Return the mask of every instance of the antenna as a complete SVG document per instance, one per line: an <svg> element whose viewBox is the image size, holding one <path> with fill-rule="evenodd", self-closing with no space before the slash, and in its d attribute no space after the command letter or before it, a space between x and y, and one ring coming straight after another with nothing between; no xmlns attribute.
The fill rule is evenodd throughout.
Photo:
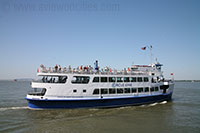
<svg viewBox="0 0 200 133"><path fill-rule="evenodd" d="M148 46L147 47L149 48L150 52L150 65L152 65L152 45Z"/></svg>
<svg viewBox="0 0 200 133"><path fill-rule="evenodd" d="M152 66L152 45L150 45L150 52L151 64Z"/></svg>
<svg viewBox="0 0 200 133"><path fill-rule="evenodd" d="M149 48L150 52L150 65L152 65L152 45L148 46L146 46L141 48L142 50L146 50L146 47Z"/></svg>

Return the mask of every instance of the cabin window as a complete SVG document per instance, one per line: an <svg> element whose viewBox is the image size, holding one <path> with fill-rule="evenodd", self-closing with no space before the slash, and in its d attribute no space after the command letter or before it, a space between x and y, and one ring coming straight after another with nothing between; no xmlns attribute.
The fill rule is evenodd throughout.
<svg viewBox="0 0 200 133"><path fill-rule="evenodd" d="M151 80L152 83L156 83L156 79L155 81L153 77Z"/></svg>
<svg viewBox="0 0 200 133"><path fill-rule="evenodd" d="M117 88L117 93L119 94L123 93L123 88Z"/></svg>
<svg viewBox="0 0 200 133"><path fill-rule="evenodd" d="M108 94L108 89L102 88L101 90L101 94Z"/></svg>
<svg viewBox="0 0 200 133"><path fill-rule="evenodd" d="M148 77L144 77L144 82L148 82L149 81Z"/></svg>
<svg viewBox="0 0 200 133"><path fill-rule="evenodd" d="M123 82L123 78L121 77L117 77L117 82Z"/></svg>
<svg viewBox="0 0 200 133"><path fill-rule="evenodd" d="M132 93L136 93L137 92L137 88L131 88L132 92Z"/></svg>
<svg viewBox="0 0 200 133"><path fill-rule="evenodd" d="M114 77L109 77L109 82L115 82L116 80L116 78Z"/></svg>
<svg viewBox="0 0 200 133"><path fill-rule="evenodd" d="M154 87L151 87L150 90L152 92L154 92Z"/></svg>
<svg viewBox="0 0 200 133"><path fill-rule="evenodd" d="M83 93L86 93L86 89L85 90L84 88Z"/></svg>
<svg viewBox="0 0 200 133"><path fill-rule="evenodd" d="M130 77L130 82L136 82L136 77Z"/></svg>
<svg viewBox="0 0 200 133"><path fill-rule="evenodd" d="M129 77L124 77L124 82L130 82Z"/></svg>
<svg viewBox="0 0 200 133"><path fill-rule="evenodd" d="M124 93L130 93L130 88L125 88L124 91Z"/></svg>
<svg viewBox="0 0 200 133"><path fill-rule="evenodd" d="M101 82L107 82L107 77L101 77Z"/></svg>
<svg viewBox="0 0 200 133"><path fill-rule="evenodd" d="M93 82L99 82L99 77L94 77L93 80Z"/></svg>
<svg viewBox="0 0 200 133"><path fill-rule="evenodd" d="M99 89L94 89L93 94L95 95L99 94Z"/></svg>
<svg viewBox="0 0 200 133"><path fill-rule="evenodd" d="M145 89L145 92L149 92L149 88L147 86Z"/></svg>
<svg viewBox="0 0 200 133"><path fill-rule="evenodd" d="M143 92L143 88L138 88L138 93L139 93Z"/></svg>
<svg viewBox="0 0 200 133"><path fill-rule="evenodd" d="M74 88L73 93L76 93L78 91L75 89Z"/></svg>
<svg viewBox="0 0 200 133"><path fill-rule="evenodd" d="M27 93L30 95L40 96L44 96L46 92L46 89L44 88L33 88Z"/></svg>
<svg viewBox="0 0 200 133"><path fill-rule="evenodd" d="M110 88L109 90L109 94L115 94L116 93L116 89L114 88Z"/></svg>
<svg viewBox="0 0 200 133"><path fill-rule="evenodd" d="M43 76L42 78L42 82L45 83L66 83L67 80L67 76Z"/></svg>
<svg viewBox="0 0 200 133"><path fill-rule="evenodd" d="M142 77L137 77L137 81L139 82L143 82L142 79Z"/></svg>
<svg viewBox="0 0 200 133"><path fill-rule="evenodd" d="M74 76L71 82L75 84L85 84L89 83L89 81L90 77L86 76Z"/></svg>
<svg viewBox="0 0 200 133"><path fill-rule="evenodd" d="M169 85L162 85L161 87L160 85L160 90L167 89L169 88Z"/></svg>
<svg viewBox="0 0 200 133"><path fill-rule="evenodd" d="M155 91L158 91L160 89L157 87L155 87Z"/></svg>

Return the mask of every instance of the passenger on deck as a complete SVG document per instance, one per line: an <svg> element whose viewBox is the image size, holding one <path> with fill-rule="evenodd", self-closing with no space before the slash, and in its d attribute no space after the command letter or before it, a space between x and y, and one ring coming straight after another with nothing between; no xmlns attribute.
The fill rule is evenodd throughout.
<svg viewBox="0 0 200 133"><path fill-rule="evenodd" d="M43 77L42 80L42 82L45 82L45 77Z"/></svg>
<svg viewBox="0 0 200 133"><path fill-rule="evenodd" d="M56 63L55 70L57 73L58 68L57 64Z"/></svg>
<svg viewBox="0 0 200 133"><path fill-rule="evenodd" d="M63 72L66 72L67 68L65 66L63 69Z"/></svg>
<svg viewBox="0 0 200 133"><path fill-rule="evenodd" d="M61 66L59 64L58 69L59 67L59 72L61 72Z"/></svg>
<svg viewBox="0 0 200 133"><path fill-rule="evenodd" d="M49 67L49 72L51 72L51 67Z"/></svg>
<svg viewBox="0 0 200 133"><path fill-rule="evenodd" d="M49 83L52 83L52 77L49 81Z"/></svg>
<svg viewBox="0 0 200 133"><path fill-rule="evenodd" d="M70 64L68 70L69 68L69 72L71 72L71 66Z"/></svg>
<svg viewBox="0 0 200 133"><path fill-rule="evenodd" d="M88 67L87 65L86 68L87 72L89 68Z"/></svg>

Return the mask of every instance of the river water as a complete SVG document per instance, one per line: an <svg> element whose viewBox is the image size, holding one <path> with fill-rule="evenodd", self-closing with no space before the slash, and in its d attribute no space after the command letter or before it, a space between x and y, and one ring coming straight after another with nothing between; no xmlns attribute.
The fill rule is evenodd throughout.
<svg viewBox="0 0 200 133"><path fill-rule="evenodd" d="M43 132L47 133L51 132L88 133L97 133L108 132L119 133L126 132L128 133L132 132L141 133L145 132L164 133L200 133L200 82L176 82L172 101L168 102L156 103L148 105L116 108L102 109L71 109L49 110L31 110L27 108L27 103L24 98L26 95L28 88L30 88L30 82L25 82L21 81L17 82L9 81L0 81L0 132Z"/></svg>

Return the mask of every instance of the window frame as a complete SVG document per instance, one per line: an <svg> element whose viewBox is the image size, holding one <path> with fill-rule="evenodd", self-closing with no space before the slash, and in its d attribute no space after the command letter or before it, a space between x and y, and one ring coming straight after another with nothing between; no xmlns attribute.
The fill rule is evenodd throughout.
<svg viewBox="0 0 200 133"><path fill-rule="evenodd" d="M100 81L100 77L94 77L92 82L95 83L99 83ZM99 80L94 80L97 79Z"/></svg>
<svg viewBox="0 0 200 133"><path fill-rule="evenodd" d="M143 78L141 77L137 77L137 82L143 82Z"/></svg>
<svg viewBox="0 0 200 133"><path fill-rule="evenodd" d="M116 77L108 77L108 82L116 82Z"/></svg>
<svg viewBox="0 0 200 133"><path fill-rule="evenodd" d="M137 88L131 88L131 93L137 93ZM132 91L135 90L135 92Z"/></svg>
<svg viewBox="0 0 200 133"><path fill-rule="evenodd" d="M144 77L143 81L144 79L144 82L149 82L149 78L148 77Z"/></svg>
<svg viewBox="0 0 200 133"><path fill-rule="evenodd" d="M130 77L130 82L137 82L137 78L135 77Z"/></svg>
<svg viewBox="0 0 200 133"><path fill-rule="evenodd" d="M92 94L95 95L99 95L100 93L100 89L98 88L96 88L94 89Z"/></svg>
<svg viewBox="0 0 200 133"><path fill-rule="evenodd" d="M114 88L109 88L108 93L111 94L116 94L116 89ZM115 90L113 91L110 90ZM110 93L111 92L113 93Z"/></svg>
<svg viewBox="0 0 200 133"><path fill-rule="evenodd" d="M108 89L106 88L101 88L100 91L101 96L103 94L103 95L108 94ZM102 92L106 92L106 93L102 93Z"/></svg>
<svg viewBox="0 0 200 133"><path fill-rule="evenodd" d="M77 79L76 80L73 80L72 78L71 83L74 84L88 84L90 80L90 77L88 76L74 76L72 77ZM79 78L77 78L77 77L78 77ZM85 78L85 79L84 80L84 78ZM85 80L86 80L86 81L85 82Z"/></svg>
<svg viewBox="0 0 200 133"><path fill-rule="evenodd" d="M149 89L149 87L145 87L144 90L144 92L150 92Z"/></svg>
<svg viewBox="0 0 200 133"><path fill-rule="evenodd" d="M144 92L144 88L140 87L138 89L138 93L140 93ZM141 91L140 92L140 90L141 90Z"/></svg>
<svg viewBox="0 0 200 133"><path fill-rule="evenodd" d="M105 83L108 82L108 77L100 77L100 81L101 83ZM103 78L107 79L103 81L102 80Z"/></svg>
<svg viewBox="0 0 200 133"><path fill-rule="evenodd" d="M128 77L123 77L123 81L126 82L130 82L130 78Z"/></svg>
<svg viewBox="0 0 200 133"><path fill-rule="evenodd" d="M117 88L117 94L123 94L124 93L124 89L122 88Z"/></svg>
<svg viewBox="0 0 200 133"><path fill-rule="evenodd" d="M131 93L131 88L124 88L124 93L127 93L125 94L130 93ZM127 92L127 90L128 90L128 91Z"/></svg>
<svg viewBox="0 0 200 133"><path fill-rule="evenodd" d="M117 77L116 80L116 82L123 82L123 77ZM119 79L121 80L118 80Z"/></svg>

